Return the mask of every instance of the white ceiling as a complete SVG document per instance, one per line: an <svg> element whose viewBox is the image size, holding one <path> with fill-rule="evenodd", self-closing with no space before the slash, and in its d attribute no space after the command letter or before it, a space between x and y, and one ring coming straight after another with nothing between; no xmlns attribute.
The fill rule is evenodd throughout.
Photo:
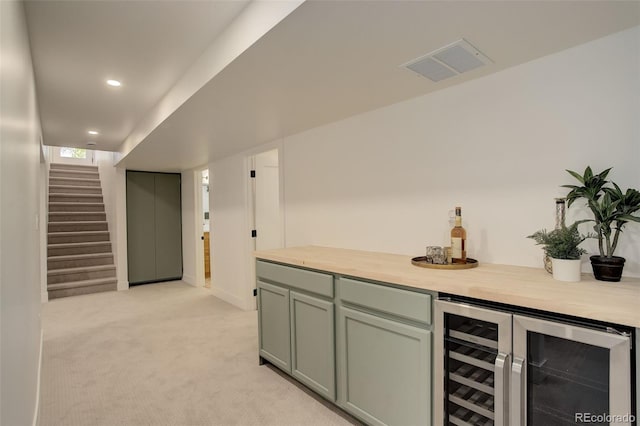
<svg viewBox="0 0 640 426"><path fill-rule="evenodd" d="M131 1L25 0L25 6L36 79L36 85L45 143L51 145L85 147L88 140L94 140L99 150L117 150L133 128L160 99L223 29L243 10L250 0L206 1ZM110 79L122 80L122 87L116 89L106 85L105 80ZM96 138L86 134L89 129L99 130L101 134Z"/></svg>
<svg viewBox="0 0 640 426"><path fill-rule="evenodd" d="M362 1L306 1L199 90L130 152L121 163L129 168L164 171L186 170L300 131L434 91L510 67L640 24L640 1ZM187 49L187 39L179 45L192 53L170 53L163 48L192 24L187 20L177 24L167 17L192 14L193 28L200 28L202 16L194 10L213 3L172 2L136 2L137 26L127 19L126 41L115 42L106 52L127 44L127 56L99 62L108 35L116 10L125 6L93 1L81 7L71 3L27 4L42 117L45 129L45 144L72 145L76 138L83 144L83 131L101 119L105 141L108 132L111 150L126 138L127 134L179 75L206 45L205 35ZM464 37L495 63L436 84L398 66ZM117 94L102 87L92 88L89 74L105 78L109 67L132 77ZM59 9L79 7L101 29L95 37L86 35L88 30L73 17L74 25L64 23L70 18ZM163 27L173 27L174 34L153 47L151 32L161 36ZM239 5L214 2L216 8L226 4L229 18L239 10ZM175 69L171 79L151 72L162 68ZM153 60L139 56L154 48ZM75 50L93 54L91 62ZM161 87L165 89L146 93L149 86ZM83 80L84 90L71 84ZM115 96L126 97L126 102L114 100ZM99 107L91 101L100 95ZM153 68L144 66L155 60Z"/></svg>

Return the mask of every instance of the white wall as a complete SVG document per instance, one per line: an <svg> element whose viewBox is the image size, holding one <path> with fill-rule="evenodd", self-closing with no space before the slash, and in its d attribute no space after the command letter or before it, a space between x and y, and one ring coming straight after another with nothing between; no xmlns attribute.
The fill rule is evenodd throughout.
<svg viewBox="0 0 640 426"><path fill-rule="evenodd" d="M41 344L41 329L40 234L36 225L39 221L40 189L40 123L37 110L35 87L23 6L22 2L1 1L0 6L0 50L2 59L0 70L0 196L0 308L1 345L0 354L0 424L5 425L30 425L36 422L38 400L38 386Z"/></svg>
<svg viewBox="0 0 640 426"><path fill-rule="evenodd" d="M251 255L253 242L250 237L248 191L248 168L246 155L238 155L209 164L210 182L211 242L211 290L214 295L243 309L251 309L255 306L251 292L253 287L252 282Z"/></svg>
<svg viewBox="0 0 640 426"><path fill-rule="evenodd" d="M95 158L98 168L100 176L106 215L112 245L118 283L117 287L119 291L129 289L128 278L126 220L126 171L122 168L115 167L115 154L111 152L99 151L95 151Z"/></svg>
<svg viewBox="0 0 640 426"><path fill-rule="evenodd" d="M202 241L200 238L203 234L201 216L201 208L197 198L198 191L202 191L200 173L193 170L182 172L181 178L182 204L182 242L183 246L182 250L183 260L183 281L194 286L204 286L204 260L200 258L199 251L203 251L200 246L202 246Z"/></svg>
<svg viewBox="0 0 640 426"><path fill-rule="evenodd" d="M211 289L214 295L245 310L257 309L253 292L255 286L255 261L252 254L254 250L254 240L250 236L252 223L250 179L249 174L251 158L260 153L277 149L278 155L278 163L282 163L282 141L278 140L253 149L209 164L211 231ZM284 194L280 191L279 195L282 206ZM283 169L279 169L281 183Z"/></svg>
<svg viewBox="0 0 640 426"><path fill-rule="evenodd" d="M50 163L48 160L50 153L50 148L41 144L40 155L40 181L39 186L40 190L39 203L39 224L41 224L39 232L40 238L40 265L41 299L42 303L48 303L47 276L48 267L47 262L48 222L48 195L49 169Z"/></svg>
<svg viewBox="0 0 640 426"><path fill-rule="evenodd" d="M280 141L283 152L280 163L284 184L285 243L287 247L311 244L414 255L422 254L426 245L446 245L449 237L448 211L458 204L463 207L463 223L468 232L468 255L482 262L542 267L542 251L526 236L543 227L554 227L555 197L567 195L559 185L573 183L565 168L582 171L587 164L598 170L613 166L611 177L624 187L640 187L640 98L640 27L619 33L473 81L304 132ZM248 290L252 285L250 240L246 238L249 226L246 191L247 158L256 152L233 156L211 164L212 258L213 288L220 297L248 310L253 304ZM625 276L640 276L640 226L630 224L616 253L627 258ZM568 213L568 221L589 216L585 209L574 205ZM585 246L592 254L598 250L595 240ZM266 151L272 147L262 146L254 151ZM587 258L582 269L589 271Z"/></svg>
<svg viewBox="0 0 640 426"><path fill-rule="evenodd" d="M640 187L640 130L640 27L635 28L467 83L298 134L284 140L285 195L287 247L312 244L415 255L422 255L425 245L448 245L448 212L456 205L462 205L463 223L468 232L468 255L484 262L541 267L541 249L525 237L541 227L554 227L554 197L567 195L558 185L574 183L564 169L583 171L588 164L598 170L613 166L611 177L624 187ZM640 226L632 223L623 236L617 254L627 258L625 275L640 276ZM572 206L567 219L588 217L586 211ZM586 247L593 253L597 252L595 240Z"/></svg>
<svg viewBox="0 0 640 426"><path fill-rule="evenodd" d="M109 228L117 274L119 291L129 290L128 273L127 247L126 184L126 169L115 166L117 153L100 151L95 151L96 161L99 170L107 220ZM201 223L196 221L201 215L194 210L195 202L195 191L199 189L195 177L195 171L182 172L182 222L183 244L183 280L191 285L198 286L204 285L204 270L200 271L196 268L197 260L196 245L202 243L198 236L196 241L196 231L201 233Z"/></svg>

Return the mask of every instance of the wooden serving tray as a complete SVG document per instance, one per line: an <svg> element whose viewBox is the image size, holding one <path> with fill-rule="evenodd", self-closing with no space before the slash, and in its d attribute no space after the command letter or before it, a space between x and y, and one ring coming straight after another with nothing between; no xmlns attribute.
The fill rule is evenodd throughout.
<svg viewBox="0 0 640 426"><path fill-rule="evenodd" d="M411 263L416 266L427 268L436 269L456 270L465 269L469 269L474 268L478 266L478 261L474 259L470 258L466 259L467 263L463 264L434 264L426 262L426 256L420 256L412 258Z"/></svg>

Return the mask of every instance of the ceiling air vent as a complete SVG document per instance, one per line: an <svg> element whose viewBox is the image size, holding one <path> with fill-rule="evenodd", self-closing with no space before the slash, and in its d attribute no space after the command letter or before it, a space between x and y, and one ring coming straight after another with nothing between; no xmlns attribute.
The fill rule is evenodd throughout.
<svg viewBox="0 0 640 426"><path fill-rule="evenodd" d="M475 48L465 40L462 39L409 62L402 66L425 77L435 82L443 80L488 64L493 63L490 59Z"/></svg>

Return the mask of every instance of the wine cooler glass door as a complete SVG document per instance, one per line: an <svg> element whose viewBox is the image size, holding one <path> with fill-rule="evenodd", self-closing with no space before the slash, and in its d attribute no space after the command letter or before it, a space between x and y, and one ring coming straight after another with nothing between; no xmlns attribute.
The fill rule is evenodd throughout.
<svg viewBox="0 0 640 426"><path fill-rule="evenodd" d="M631 406L630 337L593 329L515 315L514 320L514 343L511 389L511 425L556 426L591 424L630 424Z"/></svg>
<svg viewBox="0 0 640 426"><path fill-rule="evenodd" d="M435 363L435 391L434 424L464 426L469 425L507 425L509 363L511 347L511 314L488 310L460 303L454 303L438 300L436 304L436 323L434 357Z"/></svg>

